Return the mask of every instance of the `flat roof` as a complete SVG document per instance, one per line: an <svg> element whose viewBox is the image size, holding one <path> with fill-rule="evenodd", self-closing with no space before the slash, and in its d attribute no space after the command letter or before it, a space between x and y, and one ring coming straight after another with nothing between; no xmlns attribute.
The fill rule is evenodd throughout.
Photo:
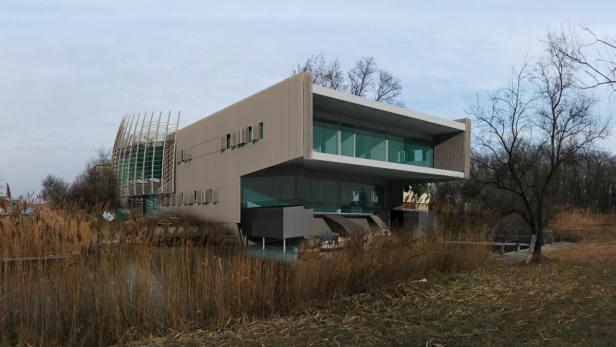
<svg viewBox="0 0 616 347"><path fill-rule="evenodd" d="M449 120L429 115L398 106L365 98L313 84L313 100L315 108L320 108L361 119L368 121L373 121L377 115L379 120L388 124L405 128L416 129L424 133L435 135L460 132L465 130L465 124L457 121Z"/></svg>

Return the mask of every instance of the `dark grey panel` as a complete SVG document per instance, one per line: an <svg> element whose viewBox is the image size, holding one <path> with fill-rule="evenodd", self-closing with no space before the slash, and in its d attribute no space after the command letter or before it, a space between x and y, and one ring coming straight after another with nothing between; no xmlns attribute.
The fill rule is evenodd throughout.
<svg viewBox="0 0 616 347"><path fill-rule="evenodd" d="M312 232L313 224L313 211L310 209L306 209L302 206L294 206L290 207L276 207L244 208L241 212L241 224L243 232L250 237L263 237L273 239L277 239L303 237L307 236Z"/></svg>

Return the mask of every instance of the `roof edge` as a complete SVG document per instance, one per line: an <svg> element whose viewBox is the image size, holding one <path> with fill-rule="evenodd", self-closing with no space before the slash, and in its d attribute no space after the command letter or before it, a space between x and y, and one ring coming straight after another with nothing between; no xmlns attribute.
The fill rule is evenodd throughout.
<svg viewBox="0 0 616 347"><path fill-rule="evenodd" d="M453 130L462 131L466 130L465 124L458 121L446 119L426 114L398 106L362 97L313 84L313 94L317 94L323 96L343 101L360 105L365 107L374 108L382 111L407 117L430 123L436 124L450 128Z"/></svg>

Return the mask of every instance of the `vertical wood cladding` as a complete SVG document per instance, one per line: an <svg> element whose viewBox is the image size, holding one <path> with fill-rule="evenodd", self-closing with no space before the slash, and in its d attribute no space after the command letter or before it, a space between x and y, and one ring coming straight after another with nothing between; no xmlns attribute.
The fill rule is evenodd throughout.
<svg viewBox="0 0 616 347"><path fill-rule="evenodd" d="M217 203L168 206L170 210L217 222L230 223L240 222L241 197L241 176L294 159L303 157L306 140L304 134L306 130L306 83L311 84L311 77L307 74L298 74L177 131L177 150L191 153L191 160L179 163L176 167L176 192L203 192L211 188L218 199ZM263 136L255 141L243 141L247 127L252 126L252 132L259 131L259 123L263 123ZM231 149L223 149L227 134L231 134L234 145Z"/></svg>
<svg viewBox="0 0 616 347"><path fill-rule="evenodd" d="M304 101L304 156L307 160L312 158L312 142L313 120L313 99L312 80L312 76L309 74L304 74L304 96L303 94Z"/></svg>
<svg viewBox="0 0 616 347"><path fill-rule="evenodd" d="M471 120L466 118L465 119L455 120L465 124L465 131L457 133L438 135L434 137L434 168L457 171L464 172L466 178L470 177L470 144L471 140L470 136L471 128Z"/></svg>

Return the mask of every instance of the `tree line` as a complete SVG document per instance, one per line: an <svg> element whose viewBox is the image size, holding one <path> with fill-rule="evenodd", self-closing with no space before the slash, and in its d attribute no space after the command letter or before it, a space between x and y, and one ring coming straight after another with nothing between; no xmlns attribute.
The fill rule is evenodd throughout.
<svg viewBox="0 0 616 347"><path fill-rule="evenodd" d="M609 116L600 114L597 106L598 100L593 92L603 87L611 94L616 91L616 44L612 38L601 38L585 27L582 36L575 32L549 33L545 39L545 53L536 59L524 62L520 67L514 69L508 84L481 99L468 110L474 121L474 140L471 179L463 183L441 185L436 196L461 208L480 206L504 216L517 215L537 239L532 260L538 260L541 254L544 229L557 212L568 207L592 208L604 212L613 212L616 195L616 159L614 155L598 149L597 144L612 133L612 121Z"/></svg>
<svg viewBox="0 0 616 347"><path fill-rule="evenodd" d="M307 58L305 62L297 64L296 68L291 73L310 72L313 78L313 83L325 87L336 90L344 91L362 97L370 97L377 101L385 102L402 106L402 102L398 98L402 91L400 80L387 70L379 68L374 57L369 56L358 59L353 67L345 73L337 58L329 61L321 53Z"/></svg>
<svg viewBox="0 0 616 347"><path fill-rule="evenodd" d="M610 118L597 113L597 98L591 92L599 88L605 88L612 93L616 91L616 42L610 38L600 37L585 27L582 36L575 32L549 33L546 38L544 55L525 62L513 70L508 84L481 99L468 110L474 121L474 141L470 181L438 185L436 197L462 209L470 205L481 206L502 215L516 215L526 224L537 240L533 259L537 260L541 254L544 229L554 215L562 208L573 207L589 208L604 212L613 212L616 201L616 156L597 149L597 142L611 135L612 125ZM391 73L378 67L373 57L362 57L345 73L337 59L329 61L322 54L309 57L304 63L297 65L292 73L311 72L315 84L384 102L400 105L401 83ZM42 182L42 197L52 204L67 201L89 206L117 204L115 177L110 162L109 152L101 151L97 157L89 162L83 172L70 185L60 178L49 175Z"/></svg>
<svg viewBox="0 0 616 347"><path fill-rule="evenodd" d="M98 151L97 156L89 161L83 171L70 184L60 177L49 175L42 181L41 198L52 205L71 204L77 204L80 206L92 208L97 206L110 208L117 207L117 193L115 173L111 164L111 156L109 151L102 149Z"/></svg>

